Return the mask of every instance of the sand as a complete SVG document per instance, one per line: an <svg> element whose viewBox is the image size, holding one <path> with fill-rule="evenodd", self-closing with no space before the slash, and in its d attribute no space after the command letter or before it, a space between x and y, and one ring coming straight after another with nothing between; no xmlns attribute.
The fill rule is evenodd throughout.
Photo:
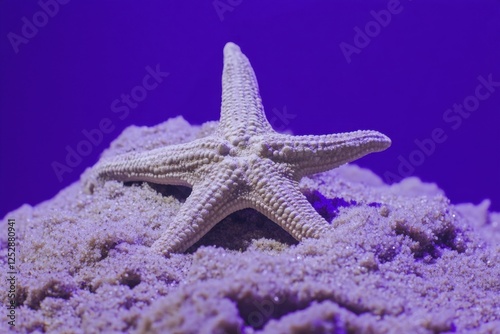
<svg viewBox="0 0 500 334"><path fill-rule="evenodd" d="M190 188L109 181L90 195L84 192L81 180L64 189L52 199L33 207L25 205L10 213L0 222L1 268L7 278L7 219L15 219L16 249L16 326L8 327L8 281L4 279L0 320L0 332L43 333L402 333L500 333L500 213L489 212L487 199L479 204L452 204L436 185L423 183L418 178L409 178L391 186L384 184L378 176L355 165L346 166L301 180L302 191L321 214L332 222L332 229L318 240L311 239L298 243L279 227L254 210L244 210L227 217L184 254L174 254L168 258L151 252L149 248L165 229L189 194ZM193 127L180 116L154 127L128 127L102 155L108 157L133 150L141 151L200 138L215 130L216 121Z"/></svg>

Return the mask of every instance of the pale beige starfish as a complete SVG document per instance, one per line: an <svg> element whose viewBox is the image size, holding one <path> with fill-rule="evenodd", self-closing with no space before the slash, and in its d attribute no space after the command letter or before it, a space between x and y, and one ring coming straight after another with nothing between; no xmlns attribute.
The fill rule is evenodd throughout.
<svg viewBox="0 0 500 334"><path fill-rule="evenodd" d="M390 146L390 139L377 131L358 131L347 133L324 135L293 136L275 132L266 119L255 75L247 58L234 43L227 43L224 49L224 65L222 81L222 103L219 127L214 134L185 144L172 145L142 153L129 153L99 162L93 169L94 180L144 181L163 184L192 186L192 191L174 220L169 223L162 235L151 247L156 251L165 254L184 251L196 242L216 224L231 213L246 208L255 209L276 223L298 240L310 237L318 237L331 226L317 213L299 190L298 183L303 176L325 171L359 158L369 153L383 150Z"/></svg>

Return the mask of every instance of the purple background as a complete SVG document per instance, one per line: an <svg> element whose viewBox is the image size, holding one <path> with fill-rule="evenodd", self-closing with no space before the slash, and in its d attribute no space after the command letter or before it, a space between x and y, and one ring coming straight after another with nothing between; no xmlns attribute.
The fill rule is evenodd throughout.
<svg viewBox="0 0 500 334"><path fill-rule="evenodd" d="M389 1L275 1L223 0L218 3L227 5L226 10L219 15L212 0L185 3L181 1L72 1L60 6L58 13L44 22L37 1L10 1L0 2L0 107L1 113L0 152L1 216L25 203L36 204L53 196L60 190L78 179L82 171L96 162L100 153L124 128L132 124L152 126L180 114L192 124L218 119L221 92L222 48L227 41L236 42L250 59L258 78L267 115L276 127L290 129L296 134L320 134L366 129L376 129L391 137L393 144L389 150L363 158L357 162L381 175L388 171L398 174L399 155L407 159L418 148L413 141L429 138L434 128L442 128L447 139L411 173L425 181L436 182L454 202L479 202L486 197L492 199L492 209L500 210L500 161L498 151L500 140L500 86L455 130L442 118L446 110L474 93L480 75L500 82L500 1L446 1L400 0L399 13L391 15L391 22L374 33L369 44L352 54L349 64L339 45L343 42L354 45L355 27L363 29L373 18L370 12L386 9ZM109 118L114 128L71 172L63 174L61 183L50 165L55 161L65 164L66 146L74 148L85 138L81 131L97 128L103 118ZM122 120L111 109L112 102L142 83L147 66L154 67L171 74ZM38 32L15 50L8 37L10 32L22 35L23 17L33 23L33 14L40 22ZM288 114L295 115L295 119L278 119L285 107Z"/></svg>

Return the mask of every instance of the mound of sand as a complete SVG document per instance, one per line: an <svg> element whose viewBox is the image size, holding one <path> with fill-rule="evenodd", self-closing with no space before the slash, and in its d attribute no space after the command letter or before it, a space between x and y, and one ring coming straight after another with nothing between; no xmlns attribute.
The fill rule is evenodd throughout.
<svg viewBox="0 0 500 334"><path fill-rule="evenodd" d="M34 207L26 205L7 215L0 223L2 269L7 274L7 240L8 219L15 219L16 251L16 327L8 328L8 293L1 293L0 332L118 333L124 332L201 333L433 333L457 332L493 333L500 328L500 214L488 212L488 203L453 205L435 185L422 183L414 177L391 186L386 185L373 173L353 165L348 165L301 181L301 187L310 202L326 218L332 221L332 230L317 240L311 239L298 243L283 230L253 210L243 210L226 218L184 254L175 254L167 258L151 252L149 248L165 229L189 194L188 188L140 183L107 182L92 195L84 193L81 181L69 186L52 199ZM133 150L140 151L199 138L213 132L218 123L210 122L200 127L191 126L179 116L152 128L130 127L102 154L107 157ZM4 290L8 291L8 281L4 280Z"/></svg>

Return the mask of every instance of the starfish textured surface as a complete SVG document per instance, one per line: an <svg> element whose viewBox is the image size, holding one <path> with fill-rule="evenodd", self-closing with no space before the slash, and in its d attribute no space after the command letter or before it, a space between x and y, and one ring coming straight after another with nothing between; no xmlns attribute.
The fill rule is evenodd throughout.
<svg viewBox="0 0 500 334"><path fill-rule="evenodd" d="M216 224L231 213L246 208L255 209L276 223L298 240L318 236L331 225L314 210L299 189L298 182L304 176L329 170L373 152L381 151L390 146L390 139L377 131L358 131L340 134L293 136L275 132L266 119L255 75L247 58L234 43L227 43L224 49L224 65L222 81L222 103L219 127L214 134L184 144L172 145L142 153L127 153L98 163L93 169L91 178L86 183L90 191L101 181L112 179L122 181L143 181L164 184L192 186L192 192L181 208L174 221L170 222L163 234L152 246L155 251L165 254L184 251L196 242Z"/></svg>

